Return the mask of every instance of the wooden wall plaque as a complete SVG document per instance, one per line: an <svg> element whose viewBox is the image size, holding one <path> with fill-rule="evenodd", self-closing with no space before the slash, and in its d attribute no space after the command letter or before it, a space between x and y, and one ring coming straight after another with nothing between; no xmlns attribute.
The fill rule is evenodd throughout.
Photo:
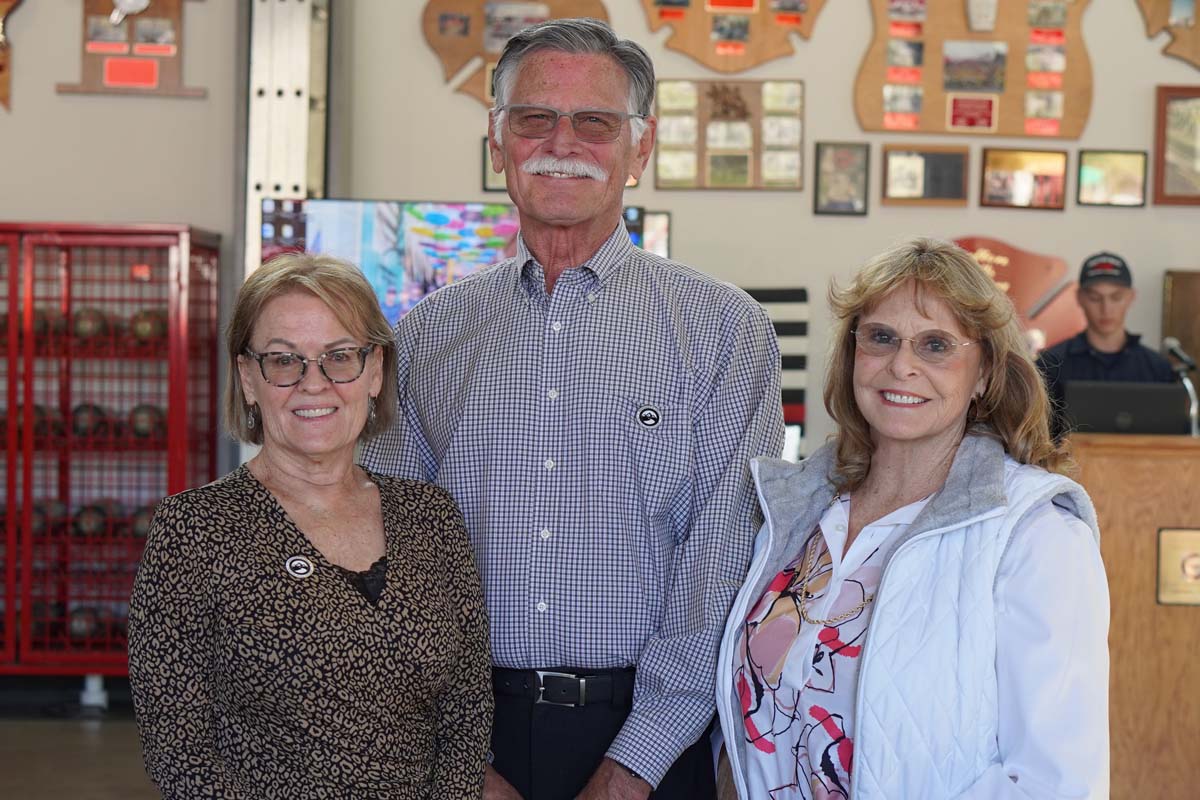
<svg viewBox="0 0 1200 800"><path fill-rule="evenodd" d="M1200 314L1196 314L1200 306L1200 271L1176 270L1166 270L1163 283L1162 337L1172 336L1178 339L1183 350L1195 358L1200 351Z"/></svg>
<svg viewBox="0 0 1200 800"><path fill-rule="evenodd" d="M1077 283L1065 261L1060 257L1027 251L997 239L979 236L956 237L955 242L970 253L1013 303L1032 349L1039 352L1077 334L1086 327L1086 319L1075 298Z"/></svg>
<svg viewBox="0 0 1200 800"><path fill-rule="evenodd" d="M1200 8L1194 2L1189 5L1181 4L1172 0L1137 0L1145 23L1147 37L1153 38L1165 30L1172 39L1164 48L1162 52L1167 55L1178 58L1200 68Z"/></svg>
<svg viewBox="0 0 1200 800"><path fill-rule="evenodd" d="M794 34L808 40L825 0L641 0L652 32L669 25L673 31L665 47L685 54L713 70L724 73L741 72L771 60L790 55L795 51L790 38Z"/></svg>
<svg viewBox="0 0 1200 800"><path fill-rule="evenodd" d="M20 4L21 0L0 0L0 102L6 109L10 109L12 54L11 43L5 31L5 22L8 16L15 7Z"/></svg>
<svg viewBox="0 0 1200 800"><path fill-rule="evenodd" d="M546 0L503 2L492 0L429 0L424 9L422 23L425 40L441 61L445 80L449 82L476 59L483 61L458 87L457 91L475 98L488 107L492 107L491 82L492 73L507 39L525 27L547 19L577 17L590 17L608 21L607 11L601 0Z"/></svg>
<svg viewBox="0 0 1200 800"><path fill-rule="evenodd" d="M792 80L753 81L660 79L657 86L656 111L658 122L655 156L655 185L657 189L802 190L803 179L804 117L804 83Z"/></svg>
<svg viewBox="0 0 1200 800"><path fill-rule="evenodd" d="M82 63L82 80L76 84L57 83L56 91L61 94L125 94L203 98L208 94L205 88L184 87L182 74L183 28L183 0L150 0L145 10L126 16L114 25L110 18L114 10L113 0L83 0Z"/></svg>
<svg viewBox="0 0 1200 800"><path fill-rule="evenodd" d="M855 111L863 130L912 133L968 133L1007 136L1078 139L1090 115L1093 91L1091 62L1082 36L1082 17L1091 0L1002 0L995 5L994 23L989 30L973 28L966 14L971 3L960 0L870 0L874 22L874 36L861 64L855 83Z"/></svg>

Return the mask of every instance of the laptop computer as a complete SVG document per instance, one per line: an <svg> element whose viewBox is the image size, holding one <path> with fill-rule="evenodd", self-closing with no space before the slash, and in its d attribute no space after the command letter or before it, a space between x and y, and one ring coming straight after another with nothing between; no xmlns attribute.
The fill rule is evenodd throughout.
<svg viewBox="0 0 1200 800"><path fill-rule="evenodd" d="M1065 418L1070 430L1087 433L1177 434L1186 435L1190 433L1189 397L1181 383L1157 383L1090 381L1071 381L1064 384Z"/></svg>

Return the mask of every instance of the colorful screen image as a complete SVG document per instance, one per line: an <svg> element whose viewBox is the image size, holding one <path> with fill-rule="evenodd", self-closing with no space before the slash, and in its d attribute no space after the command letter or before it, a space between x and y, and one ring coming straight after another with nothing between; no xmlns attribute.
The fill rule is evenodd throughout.
<svg viewBox="0 0 1200 800"><path fill-rule="evenodd" d="M477 270L515 255L520 222L514 205L471 202L412 202L356 200L266 200L262 204L262 262L284 252L305 251L332 255L359 266L375 290L387 319L393 324L426 295ZM670 215L664 212L646 212L640 207L626 206L623 219L634 244L662 256L669 257Z"/></svg>
<svg viewBox="0 0 1200 800"><path fill-rule="evenodd" d="M266 201L263 210L263 260L283 251L300 249L337 256L360 267L376 292L388 320L393 324L424 296L487 265L501 261L514 253L519 226L515 207L505 204L336 200ZM286 205L295 219L287 220L281 209Z"/></svg>

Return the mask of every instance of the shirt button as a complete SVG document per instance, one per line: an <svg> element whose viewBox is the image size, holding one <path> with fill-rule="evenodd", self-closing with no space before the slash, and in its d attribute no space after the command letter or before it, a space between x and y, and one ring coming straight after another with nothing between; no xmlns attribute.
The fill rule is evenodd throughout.
<svg viewBox="0 0 1200 800"><path fill-rule="evenodd" d="M544 462L545 469L552 470L555 466L555 461L552 459L546 459Z"/></svg>
<svg viewBox="0 0 1200 800"><path fill-rule="evenodd" d="M846 526L842 524L837 524L834 529L840 533L842 533L846 532Z"/></svg>
<svg viewBox="0 0 1200 800"><path fill-rule="evenodd" d="M593 292L586 295L586 298L589 303L594 303L597 298L597 294Z"/></svg>
<svg viewBox="0 0 1200 800"><path fill-rule="evenodd" d="M556 399L559 395L558 389L551 389L547 392L547 396L552 400Z"/></svg>
<svg viewBox="0 0 1200 800"><path fill-rule="evenodd" d="M562 323L557 321L556 321L551 324L551 329L555 332L559 332L562 328Z"/></svg>
<svg viewBox="0 0 1200 800"><path fill-rule="evenodd" d="M552 533L547 529L542 529L539 534L542 539L545 540L549 539Z"/></svg>
<svg viewBox="0 0 1200 800"><path fill-rule="evenodd" d="M548 609L548 605L544 602L538 602L536 606L536 610L540 613L544 613Z"/></svg>

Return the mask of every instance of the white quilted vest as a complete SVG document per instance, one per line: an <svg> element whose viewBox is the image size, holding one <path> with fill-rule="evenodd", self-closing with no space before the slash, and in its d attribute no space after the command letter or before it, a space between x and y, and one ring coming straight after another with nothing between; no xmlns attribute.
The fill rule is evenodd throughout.
<svg viewBox="0 0 1200 800"><path fill-rule="evenodd" d="M852 799L857 800L899 800L956 797L999 759L997 748L996 618L992 591L998 566L1016 523L1033 505L1061 494L1075 506L1073 511L1097 533L1094 507L1078 483L1006 460L1003 476L1008 504L960 522L914 535L895 551L879 586L859 676Z"/></svg>

